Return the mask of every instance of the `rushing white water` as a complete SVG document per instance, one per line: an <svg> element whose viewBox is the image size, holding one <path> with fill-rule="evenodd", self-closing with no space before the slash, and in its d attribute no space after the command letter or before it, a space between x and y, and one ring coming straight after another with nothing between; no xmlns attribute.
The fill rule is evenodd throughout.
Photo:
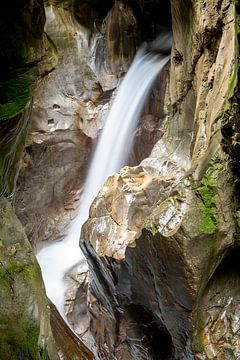
<svg viewBox="0 0 240 360"><path fill-rule="evenodd" d="M68 270L81 261L83 255L79 247L79 242L81 227L88 217L89 207L100 189L103 185L107 177L127 163L133 140L134 134L142 108L153 83L156 77L169 59L169 55L164 57L156 53L148 52L145 45L138 52L129 70L121 84L108 116L97 146L88 174L83 195L81 201L77 216L71 225L68 234L64 240L45 247L38 253L37 258L40 264L46 289L47 295L56 306L63 317L65 318L63 309L64 303L64 293L66 289L64 282L64 275ZM169 35L164 41L169 43Z"/></svg>

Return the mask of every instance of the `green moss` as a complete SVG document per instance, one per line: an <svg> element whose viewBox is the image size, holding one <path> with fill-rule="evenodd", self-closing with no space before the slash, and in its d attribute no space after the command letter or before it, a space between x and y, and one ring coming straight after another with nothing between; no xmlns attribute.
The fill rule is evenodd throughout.
<svg viewBox="0 0 240 360"><path fill-rule="evenodd" d="M12 289L12 281L13 281L7 273L3 271L0 271L0 301L3 297L5 301L10 301L11 303L12 299L13 292Z"/></svg>
<svg viewBox="0 0 240 360"><path fill-rule="evenodd" d="M31 104L29 108L24 115L20 115L6 121L3 127L5 133L9 132L9 137L7 142L3 143L0 154L0 196L11 197L15 189L16 179L18 174L19 164L24 146L28 128L30 124L31 118Z"/></svg>
<svg viewBox="0 0 240 360"><path fill-rule="evenodd" d="M31 296L32 292L28 294L25 288L28 288L28 283L32 281L31 277L34 276L36 281L36 275L34 272L34 266L31 270L31 264L21 264L15 263L9 258L7 268L2 270L0 273L0 284L1 282L0 295L1 302L0 309L0 354L4 360L30 359L39 360L48 358L43 356L38 344L39 336L39 324L31 315L26 307L27 300L26 296Z"/></svg>
<svg viewBox="0 0 240 360"><path fill-rule="evenodd" d="M33 360L41 359L40 354L40 349L38 344L39 332L38 326L33 326L31 320L26 319L15 322L10 318L7 318L5 324L6 326L2 330L3 324L1 324L0 335L0 348L1 358L5 360L30 359L35 359Z"/></svg>
<svg viewBox="0 0 240 360"><path fill-rule="evenodd" d="M28 104L30 96L30 83L29 78L27 74L21 74L14 78L1 82L0 87L0 97L1 101L0 106L0 120L5 120L14 117L24 111Z"/></svg>
<svg viewBox="0 0 240 360"><path fill-rule="evenodd" d="M195 335L192 342L192 348L194 352L204 353L203 352L205 351L201 340L200 333L202 330L204 326L202 319L199 313L198 312L196 316L195 327Z"/></svg>
<svg viewBox="0 0 240 360"><path fill-rule="evenodd" d="M36 274L33 265L19 265L15 263L11 263L6 269L1 268L0 275L0 285L1 283L0 292L0 299L1 297L1 292L5 298L12 299L13 294L14 290L13 289L14 283L17 279L18 283L19 281L23 282L28 281L34 279L36 279ZM20 278L16 277L20 276Z"/></svg>
<svg viewBox="0 0 240 360"><path fill-rule="evenodd" d="M34 271L32 263L31 266L27 265L20 265L20 266L16 264L12 264L8 269L9 274L13 275L13 276L17 274L22 274L24 277L25 278L29 279L34 277L35 276Z"/></svg>
<svg viewBox="0 0 240 360"><path fill-rule="evenodd" d="M38 343L39 335L39 327L34 327L32 326L27 329L28 331L28 332L27 340L25 344L27 350L29 354L36 355L34 356L39 357L39 351L40 351Z"/></svg>
<svg viewBox="0 0 240 360"><path fill-rule="evenodd" d="M2 271L0 271L0 280L1 288L4 287L8 287L9 285L9 277L6 272Z"/></svg>
<svg viewBox="0 0 240 360"><path fill-rule="evenodd" d="M31 254L25 253L26 261L18 253L20 249L12 256L7 253L1 257L0 288L0 358L6 360L30 359L35 360L49 360L47 349L41 349L39 345L39 335L40 327L39 323L31 313L32 300L29 298L38 296L44 307L48 304L44 296L42 286L41 280L39 276L40 271L37 263L31 261ZM21 248L25 248L23 243Z"/></svg>
<svg viewBox="0 0 240 360"><path fill-rule="evenodd" d="M229 348L224 348L224 352L229 356L229 355L233 357L235 360L235 357L233 349Z"/></svg>
<svg viewBox="0 0 240 360"><path fill-rule="evenodd" d="M50 46L53 52L57 57L58 54L58 50L55 44L49 35L45 32L45 34L49 43Z"/></svg>
<svg viewBox="0 0 240 360"><path fill-rule="evenodd" d="M212 234L216 231L217 225L217 221L215 217L215 193L214 188L216 183L214 178L210 175L208 171L207 171L203 178L201 182L201 186L199 187L197 192L200 196L201 200L200 209L201 209L202 217L201 226L204 231L204 233L208 234Z"/></svg>
<svg viewBox="0 0 240 360"><path fill-rule="evenodd" d="M195 0L196 4L199 4L201 8L202 6L203 8L204 2L204 0Z"/></svg>
<svg viewBox="0 0 240 360"><path fill-rule="evenodd" d="M194 337L192 344L192 348L194 352L196 352L203 353L204 351L204 346L203 346L199 336L198 335Z"/></svg>
<svg viewBox="0 0 240 360"><path fill-rule="evenodd" d="M18 22L22 20L16 18L10 29L9 27L9 21L5 20L7 24L4 24L4 20L1 24L5 28L5 32L9 35L1 38L1 62L0 85L0 120L10 119L24 111L28 103L30 94L30 77L29 70L36 64L32 63L29 63L28 55L26 51L26 42L25 35L22 28L22 24ZM16 11L15 7L12 12Z"/></svg>
<svg viewBox="0 0 240 360"><path fill-rule="evenodd" d="M41 360L50 360L49 357L48 352L46 348L42 349L40 351L40 356Z"/></svg>

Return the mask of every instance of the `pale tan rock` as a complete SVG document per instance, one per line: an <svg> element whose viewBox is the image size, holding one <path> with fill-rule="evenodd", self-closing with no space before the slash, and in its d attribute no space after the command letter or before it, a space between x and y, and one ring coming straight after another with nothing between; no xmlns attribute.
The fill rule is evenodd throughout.
<svg viewBox="0 0 240 360"><path fill-rule="evenodd" d="M234 109L228 112L236 84L236 55L235 14L234 5L228 1L191 2L172 1L174 43L171 58L168 114L163 139L156 144L150 156L138 166L132 168L126 167L108 179L92 205L89 219L84 225L81 236L81 246L85 254L91 258L90 291L95 299L91 307L92 321L90 330L100 348L104 344L109 354L120 352L126 355L129 348L133 358L138 358L135 351L135 342L139 340L141 356L191 360L196 356L203 359L208 355L212 359L224 358L224 347L238 356L239 344L235 341L233 348L228 337L233 328L238 329L238 321L228 321L228 301L223 299L223 311L218 311L215 329L210 330L213 320L199 333L197 315L201 308L202 296L221 261L234 246L236 227L235 215L236 209L231 200L234 195L234 177L229 166L229 160L221 146L222 137L221 130L223 122L235 116ZM117 330L109 337L107 330L107 319ZM158 339L164 339L164 345L151 347L154 336ZM235 295L233 307L229 311L234 313L239 299ZM154 329L150 336L140 328Z"/></svg>

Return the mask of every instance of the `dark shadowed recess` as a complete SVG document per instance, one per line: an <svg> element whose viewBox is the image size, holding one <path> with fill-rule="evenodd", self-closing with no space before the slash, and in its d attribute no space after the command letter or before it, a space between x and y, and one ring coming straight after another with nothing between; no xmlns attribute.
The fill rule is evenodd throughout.
<svg viewBox="0 0 240 360"><path fill-rule="evenodd" d="M109 10L111 9L114 3L114 0L107 0L103 1L99 0L75 0L73 3L74 14L79 23L84 26L92 30L93 30L99 26L107 15Z"/></svg>
<svg viewBox="0 0 240 360"><path fill-rule="evenodd" d="M170 0L119 0L124 5L130 5L137 20L142 33L142 40L151 40L158 34L163 27L171 28L171 9ZM74 14L79 23L92 30L99 28L105 18L115 2L114 0L105 0L104 2L101 0L72 0ZM62 1L59 0L58 3ZM70 0L68 0L69 4Z"/></svg>
<svg viewBox="0 0 240 360"><path fill-rule="evenodd" d="M148 244L148 240L144 238L138 241L137 247L133 249L127 248L125 260L119 261L112 258L98 258L93 248L89 242L79 244L88 260L91 276L91 291L98 300L98 303L91 309L92 313L92 330L101 328L101 326L107 326L108 332L111 324L113 331L118 329L115 335L109 334L110 340L106 337L103 342L106 341L111 346L112 341L115 341L115 348L116 352L120 351L120 345L129 350L133 359L171 360L176 359L173 341L162 316L161 299L156 300L156 292L159 292L159 285L153 275L161 273L162 265L158 259L146 256L146 252L152 254L152 251L146 251L147 247L152 245ZM102 336L97 336L98 347L102 346ZM111 323L113 319L105 316L110 312L115 315L115 320ZM168 300L167 289L162 296ZM173 310L170 305L166 312ZM111 310L106 311L109 307L111 303ZM125 353L126 359L129 359ZM180 319L176 316L177 321ZM156 278L161 279L157 275Z"/></svg>
<svg viewBox="0 0 240 360"><path fill-rule="evenodd" d="M171 7L170 0L149 0L151 1L143 0L129 0L129 3L131 3L133 8L139 5L140 9L140 15L139 22L142 32L142 39L148 41L154 39L160 32L163 28L167 28L171 29L172 25L171 12Z"/></svg>
<svg viewBox="0 0 240 360"><path fill-rule="evenodd" d="M128 336L131 340L128 345L131 350L132 355L134 359L143 358L145 354L147 358L150 354L152 360L173 360L173 345L172 341L171 336L163 323L158 319L153 316L144 306L132 304L124 309L125 314L128 318L128 322L129 326L127 330L127 337L126 342L128 342ZM139 328L131 329L131 323L135 324L139 324Z"/></svg>
<svg viewBox="0 0 240 360"><path fill-rule="evenodd" d="M212 285L215 281L217 281L222 278L226 278L224 279L228 282L225 283L230 287L230 279L235 278L236 278L238 283L240 284L240 260L239 262L240 256L240 242L237 241L236 244L237 248L232 249L222 261L218 267L215 271L209 282L208 287ZM237 288L239 292L239 286L233 288Z"/></svg>
<svg viewBox="0 0 240 360"><path fill-rule="evenodd" d="M240 149L240 125L239 121L240 113L240 83L239 80L236 87L236 91L230 102L230 106L229 110L225 112L226 116L226 120L224 125L221 130L223 138L222 143L223 150L231 157L230 163L232 167L233 171L236 175L237 179L236 180L235 187L238 198L238 203L240 200L240 159L239 155ZM236 3L235 9L238 16L240 16L240 4ZM238 48L240 45L240 31L237 35L238 43ZM238 72L237 77L240 78L240 68L238 65Z"/></svg>
<svg viewBox="0 0 240 360"><path fill-rule="evenodd" d="M238 312L240 300L240 248L236 248L231 250L218 267L209 282L201 299L200 310L198 313L198 322L200 325L201 332L206 325L206 323L210 330L210 340L216 339L214 336L214 331L223 325L224 321L224 333L221 334L221 339L217 338L217 341L213 342L213 345L221 348L223 344L227 344L227 347L235 346L233 344L238 335L234 331L234 321L239 317Z"/></svg>

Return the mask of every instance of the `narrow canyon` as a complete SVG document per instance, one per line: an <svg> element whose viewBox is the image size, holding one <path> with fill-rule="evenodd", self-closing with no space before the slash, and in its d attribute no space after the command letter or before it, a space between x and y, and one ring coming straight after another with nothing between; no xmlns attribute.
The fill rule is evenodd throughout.
<svg viewBox="0 0 240 360"><path fill-rule="evenodd" d="M0 360L240 360L240 167L239 78L240 4L237 0L10 0L3 2L0 15L0 254Z"/></svg>

